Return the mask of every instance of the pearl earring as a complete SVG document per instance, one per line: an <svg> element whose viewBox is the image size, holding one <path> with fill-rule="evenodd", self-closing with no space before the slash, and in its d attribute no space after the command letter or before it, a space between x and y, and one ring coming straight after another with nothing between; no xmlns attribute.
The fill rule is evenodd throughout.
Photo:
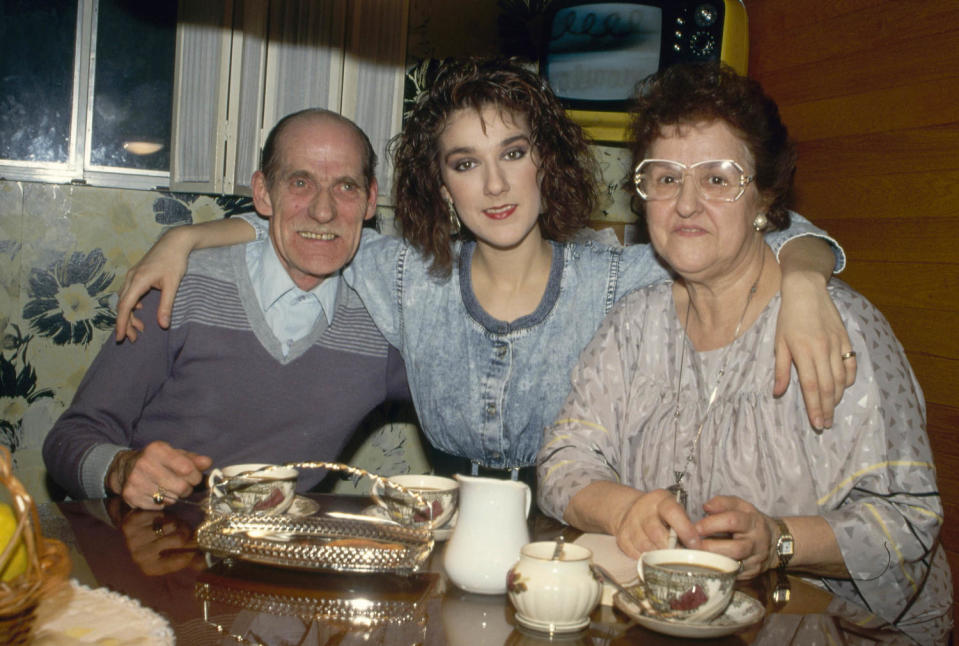
<svg viewBox="0 0 959 646"><path fill-rule="evenodd" d="M768 224L768 219L764 213L759 213L754 219L752 225L757 232L761 232L765 230Z"/></svg>

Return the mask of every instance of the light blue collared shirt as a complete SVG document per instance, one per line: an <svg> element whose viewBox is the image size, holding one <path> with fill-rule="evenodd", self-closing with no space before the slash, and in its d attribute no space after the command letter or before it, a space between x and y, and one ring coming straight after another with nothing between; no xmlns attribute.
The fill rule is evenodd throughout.
<svg viewBox="0 0 959 646"><path fill-rule="evenodd" d="M287 356L293 344L308 334L314 327L319 316L324 316L329 325L334 311L339 278L339 273L328 277L311 290L305 291L297 287L280 261L268 236L246 246L246 262L255 294L270 328L281 344L283 355Z"/></svg>

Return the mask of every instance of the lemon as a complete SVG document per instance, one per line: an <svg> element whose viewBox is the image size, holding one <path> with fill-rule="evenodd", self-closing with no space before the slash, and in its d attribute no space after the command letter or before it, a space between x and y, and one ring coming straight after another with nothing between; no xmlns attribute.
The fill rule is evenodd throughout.
<svg viewBox="0 0 959 646"><path fill-rule="evenodd" d="M27 557L25 548L21 540L19 545L14 551L12 559L10 559L0 575L0 579L5 582L12 580L25 572L27 567ZM0 502L0 554L5 549L17 527L17 520L11 506Z"/></svg>

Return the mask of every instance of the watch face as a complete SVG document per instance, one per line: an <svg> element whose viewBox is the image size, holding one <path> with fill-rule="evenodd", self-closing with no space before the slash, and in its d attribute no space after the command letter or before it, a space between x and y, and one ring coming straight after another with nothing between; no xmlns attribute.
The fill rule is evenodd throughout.
<svg viewBox="0 0 959 646"><path fill-rule="evenodd" d="M793 555L794 551L794 540L790 537L784 537L786 536L780 538L777 548L777 552L781 555L785 556L789 556Z"/></svg>

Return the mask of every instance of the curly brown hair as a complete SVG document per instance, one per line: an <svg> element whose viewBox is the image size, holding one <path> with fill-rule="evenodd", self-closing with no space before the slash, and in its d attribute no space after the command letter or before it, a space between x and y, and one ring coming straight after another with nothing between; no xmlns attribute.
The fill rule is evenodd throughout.
<svg viewBox="0 0 959 646"><path fill-rule="evenodd" d="M788 206L791 196L796 157L795 149L781 120L776 103L767 96L758 82L739 75L727 65L715 63L689 63L674 65L648 77L640 84L631 110L630 145L634 167L647 156L648 149L667 127L717 121L723 121L735 131L747 146L755 162L754 183L769 204L766 215L772 228L781 229L789 226ZM640 198L634 196L633 209L642 215L645 205Z"/></svg>
<svg viewBox="0 0 959 646"><path fill-rule="evenodd" d="M481 112L484 107L495 106L515 115L525 116L531 131L531 142L538 162L543 209L538 222L544 238L563 242L586 225L597 201L596 163L582 129L569 118L544 79L525 68L516 59L494 58L471 58L446 60L409 114L402 133L389 144L395 170L394 197L396 215L403 237L432 261L431 273L448 277L453 264L451 238L454 233L447 204L442 197L439 152L439 139L451 114L466 107ZM464 229L460 237L470 237L470 233Z"/></svg>

